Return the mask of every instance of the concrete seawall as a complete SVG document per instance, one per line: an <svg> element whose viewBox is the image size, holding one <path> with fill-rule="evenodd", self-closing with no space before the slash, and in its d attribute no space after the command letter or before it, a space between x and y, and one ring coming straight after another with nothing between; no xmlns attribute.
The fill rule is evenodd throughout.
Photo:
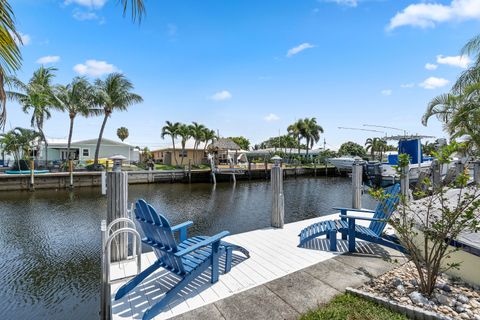
<svg viewBox="0 0 480 320"><path fill-rule="evenodd" d="M162 170L156 170L152 171L129 171L129 184L168 183L173 183L177 182L184 183L207 183L211 182L211 174L210 170L192 170L190 179L187 171L179 170L166 171ZM34 174L34 189L62 189L69 188L70 182L70 176L68 172L61 172L57 173ZM0 174L0 191L30 190L30 174ZM285 178L293 178L297 176L337 176L338 172L333 168L322 169L304 168L284 168L284 174ZM101 172L73 172L73 184L75 188L80 187L89 187L100 186L101 182ZM265 179L269 179L270 170L259 169L255 169L241 174L236 174L236 180ZM217 182L228 182L232 180L231 174L216 174Z"/></svg>

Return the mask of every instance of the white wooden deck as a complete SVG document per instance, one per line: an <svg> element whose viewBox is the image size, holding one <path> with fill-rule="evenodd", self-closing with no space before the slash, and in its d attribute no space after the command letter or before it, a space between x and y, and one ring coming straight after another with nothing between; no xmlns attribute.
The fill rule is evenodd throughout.
<svg viewBox="0 0 480 320"><path fill-rule="evenodd" d="M246 259L242 254L235 252L231 271L225 275L221 273L219 281L212 285L210 281L210 272L208 271L201 276L182 292L175 301L171 302L168 308L154 319L166 319L214 302L232 295L265 283L331 258L341 253L333 253L328 251L328 242L324 240L312 242L315 248L306 249L297 247L299 239L298 235L301 229L317 221L338 218L338 214L327 216L286 224L283 229L276 229L268 228L232 235L223 240L245 247L250 253L250 258ZM113 264L111 270L111 279L119 279L111 284L112 299L112 319L141 319L144 311L161 299L164 293L177 282L177 277L171 273L164 270L160 270L154 273L128 294L120 300L114 302L113 297L117 289L126 282L125 278L135 274L136 270L135 261L120 264ZM142 270L151 265L156 259L154 252L142 254ZM346 252L345 243L338 241L339 252ZM223 262L219 267L223 268Z"/></svg>

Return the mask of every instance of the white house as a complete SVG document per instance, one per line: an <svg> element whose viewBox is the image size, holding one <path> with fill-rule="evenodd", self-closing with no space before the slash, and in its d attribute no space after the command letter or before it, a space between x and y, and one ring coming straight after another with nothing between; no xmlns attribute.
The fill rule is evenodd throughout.
<svg viewBox="0 0 480 320"><path fill-rule="evenodd" d="M123 142L102 138L99 153L99 158L108 158L114 155L122 155L126 157L128 162L139 160L139 151L133 146ZM87 139L89 140L72 141L71 144L70 150L74 160L85 161L94 159L96 144L98 139ZM67 139L47 139L48 145L48 160L51 161L68 160L67 149ZM42 144L40 148L40 152L38 155L39 160L45 160L44 144Z"/></svg>

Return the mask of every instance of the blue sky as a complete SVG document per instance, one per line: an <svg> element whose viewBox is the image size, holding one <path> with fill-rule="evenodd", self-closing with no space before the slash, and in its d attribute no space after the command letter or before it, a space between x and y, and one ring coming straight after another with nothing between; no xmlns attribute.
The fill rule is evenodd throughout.
<svg viewBox="0 0 480 320"><path fill-rule="evenodd" d="M147 15L139 26L123 16L116 0L14 0L12 3L25 44L22 49L24 61L19 77L25 81L41 63L58 68L56 83L67 83L78 74L94 79L113 71L122 71L135 85L135 91L144 97L144 103L134 106L126 113L114 113L107 123L105 137L116 138L116 129L121 126L129 127L129 142L135 145L157 147L169 143L160 139L160 130L166 120L185 122L197 121L219 131L222 136L243 135L255 143L284 132L289 123L303 117L315 117L325 130L326 145L337 146L348 139L363 144L366 138L382 133L342 130L337 127L358 127L368 124L398 127L407 131L443 137L441 126L435 119L425 128L419 122L428 102L435 96L448 91L452 83L468 64L468 57L459 57L461 47L480 30L480 1L476 0L301 0L146 0ZM101 118L78 118L73 139L92 138L98 136ZM66 138L68 130L68 115L58 113L45 123L46 135L52 138ZM29 126L29 116L22 113L18 105L9 103L7 127ZM387 130L390 135L398 132Z"/></svg>

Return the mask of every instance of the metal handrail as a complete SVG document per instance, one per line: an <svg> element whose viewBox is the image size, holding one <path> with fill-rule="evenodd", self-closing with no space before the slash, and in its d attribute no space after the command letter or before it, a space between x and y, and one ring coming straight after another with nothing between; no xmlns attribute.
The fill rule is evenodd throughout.
<svg viewBox="0 0 480 320"><path fill-rule="evenodd" d="M133 257L137 259L137 274L141 272L141 237L139 233L135 228L135 225L133 221L127 218L119 218L111 222L107 227L105 219L101 221L102 240L102 268L101 305L100 318L109 320L111 317L111 302L110 281L111 245L113 240L120 234L127 234L131 233L133 236L133 246L132 251ZM126 227L115 230L111 235L110 233L112 226L120 222L126 222L132 224L134 228ZM106 237L107 233L110 236Z"/></svg>

